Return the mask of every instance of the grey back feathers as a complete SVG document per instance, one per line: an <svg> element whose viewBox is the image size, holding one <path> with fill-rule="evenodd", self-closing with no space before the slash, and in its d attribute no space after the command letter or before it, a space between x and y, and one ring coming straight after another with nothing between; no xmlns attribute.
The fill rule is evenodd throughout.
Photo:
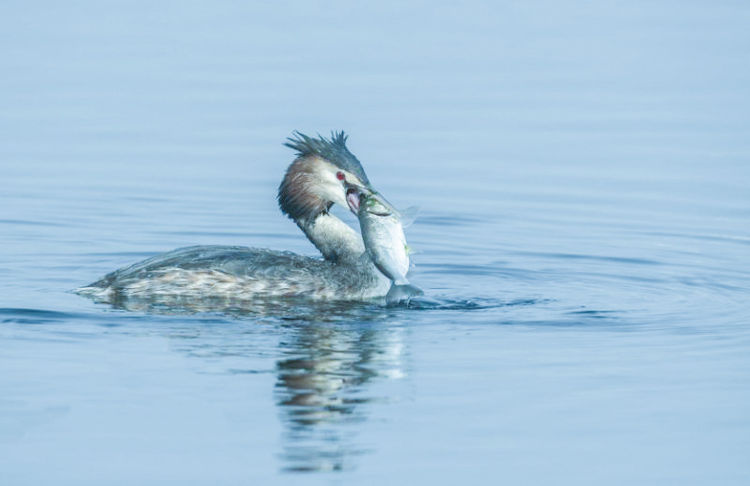
<svg viewBox="0 0 750 486"><path fill-rule="evenodd" d="M371 185L358 159L350 152L346 146L346 141L348 137L343 131L337 132L332 132L329 140L319 135L315 139L295 130L292 137L288 138L284 145L296 151L299 157L310 156L318 156L325 159L336 166L357 176L367 186Z"/></svg>

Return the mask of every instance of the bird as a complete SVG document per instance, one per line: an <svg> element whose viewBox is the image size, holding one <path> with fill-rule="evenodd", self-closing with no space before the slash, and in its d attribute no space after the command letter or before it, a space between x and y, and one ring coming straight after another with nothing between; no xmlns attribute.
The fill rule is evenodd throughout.
<svg viewBox="0 0 750 486"><path fill-rule="evenodd" d="M316 258L286 251L238 246L201 245L176 249L114 271L86 286L76 289L77 293L101 302L114 304L132 301L158 302L173 305L208 301L243 302L261 299L295 298L351 301L372 299L386 295L390 287L391 280L379 271L368 256L361 235L329 211L336 204L347 207L357 215L361 195L377 195L357 157L346 146L348 135L342 131L334 132L327 138L319 135L312 137L296 131L284 142L285 146L295 151L295 158L288 167L278 188L277 200L281 213L292 219L321 254Z"/></svg>

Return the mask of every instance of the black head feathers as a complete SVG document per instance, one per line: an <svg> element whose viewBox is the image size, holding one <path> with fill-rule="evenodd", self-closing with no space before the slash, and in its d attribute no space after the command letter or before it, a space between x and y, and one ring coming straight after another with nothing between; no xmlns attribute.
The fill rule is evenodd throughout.
<svg viewBox="0 0 750 486"><path fill-rule="evenodd" d="M292 137L288 138L284 145L296 151L299 157L310 156L318 156L325 159L336 166L355 175L365 184L369 186L369 181L358 159L350 152L346 146L346 141L348 137L343 131L337 132L332 132L329 140L319 135L315 139L295 130Z"/></svg>

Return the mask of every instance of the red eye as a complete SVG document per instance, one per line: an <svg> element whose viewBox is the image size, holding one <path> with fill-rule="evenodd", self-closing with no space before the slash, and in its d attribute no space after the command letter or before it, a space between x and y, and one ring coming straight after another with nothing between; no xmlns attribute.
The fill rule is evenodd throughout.
<svg viewBox="0 0 750 486"><path fill-rule="evenodd" d="M343 181L345 178L345 176L342 171L341 173L340 171L338 172L337 172L336 176L338 180Z"/></svg>

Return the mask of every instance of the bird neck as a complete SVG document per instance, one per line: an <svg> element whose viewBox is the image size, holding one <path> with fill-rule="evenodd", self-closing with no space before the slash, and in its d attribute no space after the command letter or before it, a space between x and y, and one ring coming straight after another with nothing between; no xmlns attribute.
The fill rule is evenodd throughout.
<svg viewBox="0 0 750 486"><path fill-rule="evenodd" d="M297 221L298 225L317 249L321 252L325 259L331 261L357 261L365 251L364 243L357 232L338 218L324 211L314 219Z"/></svg>

